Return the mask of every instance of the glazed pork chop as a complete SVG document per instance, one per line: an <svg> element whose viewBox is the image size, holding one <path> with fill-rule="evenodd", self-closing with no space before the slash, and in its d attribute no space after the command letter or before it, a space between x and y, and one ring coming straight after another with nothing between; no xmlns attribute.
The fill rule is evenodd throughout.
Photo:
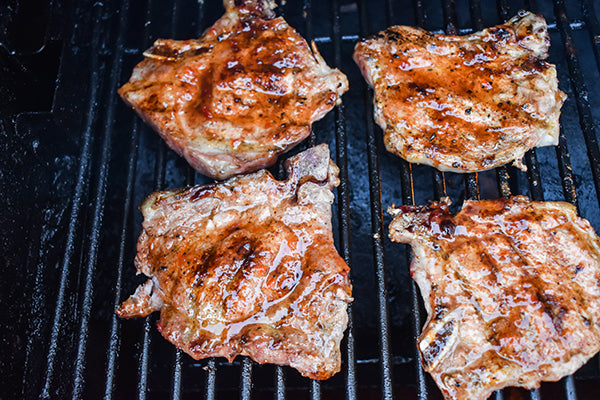
<svg viewBox="0 0 600 400"><path fill-rule="evenodd" d="M484 400L495 390L508 386L520 386L530 389L538 387L541 381L555 381L574 372L600 350L600 240L587 220L578 217L574 206L561 202L535 202L521 195L510 199L466 201L462 209L454 216L449 212L447 200L427 206L405 206L389 209L394 218L390 226L390 237L393 241L411 244L414 256L410 272L420 288L428 314L428 319L418 342L424 369L430 372L446 399L471 400Z"/></svg>
<svg viewBox="0 0 600 400"><path fill-rule="evenodd" d="M119 94L148 123L157 131L169 146L188 161L197 171L213 178L222 179L267 167L275 163L278 155L296 145L308 136L313 122L320 119L341 101L340 97L348 88L347 77L338 70L329 68L313 44L312 51L304 39L281 18L275 18L273 10L275 3L271 0L224 0L226 14L198 39L179 41L159 38L144 54L145 59L136 66L129 81L119 90Z"/></svg>
<svg viewBox="0 0 600 400"><path fill-rule="evenodd" d="M356 44L354 58L367 82L374 88L374 118L383 131L386 149L410 162L430 165L443 171L468 172L487 170L514 160L521 169L525 169L521 159L530 148L558 144L560 110L566 96L558 87L555 66L542 61L548 56L549 38L544 18L524 11L505 23L467 36L437 35L421 29L405 26L394 26Z"/></svg>
<svg viewBox="0 0 600 400"><path fill-rule="evenodd" d="M116 311L123 318L143 317L160 310L158 328L164 337L194 358L225 357L231 362L237 355L248 355L258 362L293 366L305 376L315 379L327 379L340 370L340 342L347 324L347 305L352 299L347 265L335 250L331 229L331 207L334 197L332 190L338 183L338 169L330 159L327 145L319 145L287 160L288 181L277 181L265 169L252 174L232 178L222 183L154 193L141 205L144 218L143 229L137 245L136 269L150 278Z"/></svg>

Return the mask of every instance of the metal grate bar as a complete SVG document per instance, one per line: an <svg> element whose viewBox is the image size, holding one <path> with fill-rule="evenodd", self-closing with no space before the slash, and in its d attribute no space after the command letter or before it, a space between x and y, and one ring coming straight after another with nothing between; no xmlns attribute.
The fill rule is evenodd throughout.
<svg viewBox="0 0 600 400"><path fill-rule="evenodd" d="M434 197L437 199L447 196L445 179L444 173L432 167L433 181ZM421 27L425 27L426 21L426 16L423 4L421 0L415 0L415 6L416 26ZM448 14L448 10L444 9L444 15Z"/></svg>
<svg viewBox="0 0 600 400"><path fill-rule="evenodd" d="M284 369L280 366L276 366L276 386L275 399L278 400L284 400L286 396L285 395L285 376Z"/></svg>
<svg viewBox="0 0 600 400"><path fill-rule="evenodd" d="M502 197L510 197L512 193L510 186L510 180L506 166L503 166L496 168L496 176L498 184L498 188L500 193Z"/></svg>
<svg viewBox="0 0 600 400"><path fill-rule="evenodd" d="M241 379L241 386L240 399L245 400L250 400L252 392L252 360L248 357L244 357L242 362Z"/></svg>
<svg viewBox="0 0 600 400"><path fill-rule="evenodd" d="M402 197L402 203L405 205L414 205L414 184L412 172L412 165L401 158L400 163L400 173ZM422 302L415 281L411 279L411 293L413 332L413 341L416 344L421 332L421 328L423 323L422 310ZM421 353L416 345L414 347L414 360L417 379L417 396L419 400L425 400L429 398L429 393L426 382L426 374L422 367L421 358ZM405 246L407 261L407 265L410 265L412 258L412 254L408 245Z"/></svg>
<svg viewBox="0 0 600 400"><path fill-rule="evenodd" d="M384 233L383 224L380 178L379 151L372 116L372 92L365 84L365 99L367 142L369 185L371 220L371 226L373 238L373 254L376 273L379 310L380 347L382 398L388 400L393 399L392 380L392 369L390 353L388 303L385 274L385 266L383 237ZM367 10L368 2L364 0L359 2L359 16L361 37L366 37L368 31Z"/></svg>
<svg viewBox="0 0 600 400"><path fill-rule="evenodd" d="M416 25L419 26L424 26L425 20L426 18L425 13L425 9L423 4L423 0L414 0L415 12L415 17Z"/></svg>
<svg viewBox="0 0 600 400"><path fill-rule="evenodd" d="M336 162L340 170L340 184L338 188L338 213L340 246L342 256L348 265L352 267L351 257L350 206L347 143L346 122L344 105L340 104L335 109ZM356 368L354 348L352 305L348 306L348 326L346 332L346 399L351 400L356 399ZM332 0L332 7L332 36L334 47L334 65L339 69L342 65L342 44L340 20L340 5L339 0Z"/></svg>
<svg viewBox="0 0 600 400"><path fill-rule="evenodd" d="M574 379L573 375L569 375L563 379L565 393L567 400L576 400L577 396Z"/></svg>
<svg viewBox="0 0 600 400"><path fill-rule="evenodd" d="M471 18L471 22L473 26L476 31L483 30L484 26L482 15L481 3L480 0L470 0L469 3L470 14Z"/></svg>
<svg viewBox="0 0 600 400"><path fill-rule="evenodd" d="M58 338L61 327L69 273L75 245L76 231L80 223L79 219L83 202L83 197L88 184L91 157L92 127L96 119L99 93L101 93L102 81L99 76L101 71L98 58L98 52L92 52L90 86L90 94L87 106L87 117L83 137L83 141L78 172L77 181L73 195L64 257L62 261L60 281L49 343L49 348L47 356L47 362L43 388L40 397L50 399L52 382L54 377L56 357L58 348ZM100 38L100 18L101 7L96 4L94 12L94 23L92 38L92 48L97 48Z"/></svg>
<svg viewBox="0 0 600 400"><path fill-rule="evenodd" d="M447 196L445 177L445 173L436 169L432 169L433 179L434 198L439 199Z"/></svg>
<svg viewBox="0 0 600 400"><path fill-rule="evenodd" d="M504 165L500 167L496 168L496 177L500 193L502 197L509 197L511 194L508 171ZM485 28L483 21L481 4L480 0L470 0L470 10L472 23L475 31L479 31ZM501 19L506 18L501 10L506 7L499 5L497 8Z"/></svg>
<svg viewBox="0 0 600 400"><path fill-rule="evenodd" d="M43 259L43 250L49 246L53 236L44 234L50 223L47 217L48 213L45 213L44 220L39 241L40 244L38 252L39 258L35 269L34 286L29 316L30 320L27 330L27 335L26 354L24 362L24 370L22 382L21 398L28 398L34 397L35 390L32 386L30 374L33 369L32 365L36 360L38 356L35 350L36 346L35 339L39 337L42 329L42 306L46 300L44 284L44 273L46 266ZM0 125L3 125L1 120Z"/></svg>
<svg viewBox="0 0 600 400"><path fill-rule="evenodd" d="M216 363L214 358L210 358L207 363L207 370L208 370L206 382L206 400L215 400L216 378Z"/></svg>
<svg viewBox="0 0 600 400"><path fill-rule="evenodd" d="M400 172L402 196L402 202L406 205L414 205L414 185L412 173L412 166L404 160L400 160ZM413 337L415 345L420 334L423 322L422 311L422 304L415 281L411 279L411 298L413 314ZM425 400L429 398L429 394L426 382L426 376L421 363L421 354L416 344L414 347L414 360L417 379L417 396L419 400ZM407 265L410 265L412 256L409 246L405 245L407 261Z"/></svg>
<svg viewBox="0 0 600 400"><path fill-rule="evenodd" d="M543 188L541 182L541 178L539 168L539 164L537 158L537 151L535 147L526 153L524 158L527 166L527 173L529 184L529 188L532 200L544 200L544 193ZM530 1L527 5L528 10L535 13L538 9L534 1Z"/></svg>
<svg viewBox="0 0 600 400"><path fill-rule="evenodd" d="M175 354L173 370L173 383L172 387L171 398L175 400L179 400L181 398L182 382L182 366L183 362L182 359L183 353L180 349L176 349Z"/></svg>
<svg viewBox="0 0 600 400"><path fill-rule="evenodd" d="M443 0L443 12L445 24L445 30L446 34L454 35L458 34L458 18L455 0ZM469 173L464 175L466 199L479 199L478 177L478 173Z"/></svg>
<svg viewBox="0 0 600 400"><path fill-rule="evenodd" d="M104 210L104 205L106 197L107 178L112 144L111 136L113 128L116 103L116 88L121 72L124 34L126 23L126 16L129 5L128 1L121 2L119 30L115 48L115 54L110 72L108 97L107 102L108 107L104 127L100 168L97 180L95 184L96 190L92 228L89 234L90 239L86 269L85 288L81 311L81 319L79 331L79 340L74 374L73 391L72 398L77 399L82 397L85 380L83 376L86 365L86 353L88 341L89 323L94 289L93 285L99 242L100 233L103 224Z"/></svg>
<svg viewBox="0 0 600 400"><path fill-rule="evenodd" d="M309 43L313 38L313 32L312 23L313 25L312 16L312 5L311 0L304 0L303 5L303 10L305 17L305 38Z"/></svg>
<svg viewBox="0 0 600 400"><path fill-rule="evenodd" d="M312 4L311 0L304 0L303 8L305 19L305 38L308 42L312 41L313 37L313 25ZM310 386L311 400L317 400L321 398L320 381L312 380ZM316 145L317 141L316 135L313 129L311 128L310 134L307 140L307 146L311 147ZM280 166L282 166L284 162L280 162Z"/></svg>
<svg viewBox="0 0 600 400"><path fill-rule="evenodd" d="M590 0L581 0L581 6L584 19L591 41L594 54L598 68L600 69L600 27L594 7Z"/></svg>
<svg viewBox="0 0 600 400"><path fill-rule="evenodd" d="M479 199L480 195L479 196L478 177L478 173L470 173L465 176L465 190L466 198L471 199Z"/></svg>
<svg viewBox="0 0 600 400"><path fill-rule="evenodd" d="M150 333L151 325L150 321L151 317L149 316L144 319L144 325L142 347L141 353L139 358L138 373L138 383L137 387L138 391L138 400L145 400L147 395L148 383L148 368L150 353L150 348L151 338Z"/></svg>
<svg viewBox="0 0 600 400"><path fill-rule="evenodd" d="M538 389L533 389L529 391L530 396L530 400L541 400L540 390Z"/></svg>
<svg viewBox="0 0 600 400"><path fill-rule="evenodd" d="M531 195L532 199L537 200L544 200L544 193L541 181L539 166L537 159L537 153L535 148L528 151L525 155L525 159L527 167L527 173L529 184L529 188Z"/></svg>
<svg viewBox="0 0 600 400"><path fill-rule="evenodd" d="M511 194L509 183L509 177L505 165L500 167L496 168L496 178L501 197L509 197ZM476 31L480 31L485 28L483 21L481 5L479 0L470 0L470 13L473 26ZM503 400L503 390L496 390L494 393L495 400Z"/></svg>
<svg viewBox="0 0 600 400"><path fill-rule="evenodd" d="M319 381L315 380L311 380L310 395L311 400L317 400L321 398L321 386Z"/></svg>
<svg viewBox="0 0 600 400"><path fill-rule="evenodd" d="M564 194L567 201L575 205L579 211L579 207L575 187L575 182L572 171L569 151L568 151L566 138L562 132L562 125L561 128L561 133L559 137L559 143L556 149L559 171Z"/></svg>
<svg viewBox="0 0 600 400"><path fill-rule="evenodd" d="M411 291L412 317L413 340L415 344L414 349L414 364L417 381L417 396L419 400L425 400L429 399L429 390L427 385L426 374L422 366L422 356L417 345L418 338L419 338L424 320L422 299L421 298L415 281L411 279ZM414 192L414 184L412 172L412 165L404 160L400 161L402 196L402 202L406 205L415 205ZM417 26L424 26L426 17L423 2L419 0L414 1L415 13L415 21ZM407 265L410 265L412 258L412 253L409 246L405 246L406 251ZM434 190L440 193L439 185L434 185ZM436 172L434 172L434 181L436 178ZM443 185L443 176L441 182Z"/></svg>
<svg viewBox="0 0 600 400"><path fill-rule="evenodd" d="M175 348L174 352L173 373L173 381L172 385L171 398L175 400L181 399L182 383L183 353L180 349ZM179 14L180 6L179 1L175 0L173 3L171 18L171 38L179 37L178 32L178 27L180 26L177 21L177 17ZM186 169L185 186L193 186L195 179L195 172L191 166L187 165ZM199 7L201 10L198 15L198 26L200 26L203 14L203 3L199 3Z"/></svg>
<svg viewBox="0 0 600 400"><path fill-rule="evenodd" d="M558 160L559 158L559 167L560 173L563 183L563 190L565 199L576 207L578 214L580 214L575 187L573 181L572 172L569 154L567 148L566 139L562 132L562 126L561 129L561 133L559 137L559 144L556 149ZM562 380L564 387L567 400L576 400L577 398L574 382L573 375L571 375L566 377ZM566 184L566 182L570 182L570 184Z"/></svg>
<svg viewBox="0 0 600 400"><path fill-rule="evenodd" d="M507 0L498 0L497 3L497 12L503 22L506 21L511 17L508 5L506 1Z"/></svg>
<svg viewBox="0 0 600 400"><path fill-rule="evenodd" d="M158 146L156 153L155 171L154 188L155 191L161 190L164 188L166 169L166 153L167 151L165 143L161 141ZM145 131L149 130L146 126Z"/></svg>
<svg viewBox="0 0 600 400"><path fill-rule="evenodd" d="M376 271L379 307L379 323L381 331L380 336L380 351L382 375L382 391L384 399L392 399L392 375L390 357L390 353L388 312L383 238L384 234L380 182L379 179L380 173L377 144L373 124L369 114L367 129L368 138L367 138L369 173L371 208L371 220L373 239L374 259ZM369 88L366 91L366 103L371 104L372 93Z"/></svg>
<svg viewBox="0 0 600 400"><path fill-rule="evenodd" d="M503 400L504 396L503 397L503 392L500 390L498 390L494 392L494 396L493 394L495 400Z"/></svg>
<svg viewBox="0 0 600 400"><path fill-rule="evenodd" d="M305 0L303 5L303 9L305 21L305 37L306 41L310 43L313 38L313 31L312 26L313 22L312 17L312 5L311 0ZM306 144L309 148L315 146L317 142L315 133L311 127L310 134L306 141ZM284 158L280 157L278 161L280 178L285 178Z"/></svg>
<svg viewBox="0 0 600 400"><path fill-rule="evenodd" d="M275 365L275 383L276 387L275 392L275 396L276 400L284 400L286 397L286 391L285 372L282 366L278 365ZM277 169L277 179L285 179L285 162L284 157L279 157L276 163ZM276 9L278 16L285 17L285 0L281 0L278 8ZM311 130L309 137L307 141L309 147L315 146L316 142L315 133Z"/></svg>
<svg viewBox="0 0 600 400"><path fill-rule="evenodd" d="M430 398L426 380L426 374L422 367L422 357L417 345L417 341L420 335L424 318L423 319L421 308L422 308L420 296L415 281L411 279L411 298L413 310L413 336L415 345L414 348L414 359L417 378L417 396L419 400L425 400ZM409 266L412 259L410 249L406 245L407 259L407 263ZM414 200L408 203L403 199L404 204L414 204Z"/></svg>
<svg viewBox="0 0 600 400"><path fill-rule="evenodd" d="M575 44L572 37L572 32L566 12L565 5L563 0L554 0L554 10L557 20L557 24L562 38L569 71L569 76L574 93L579 115L580 124L583 132L586 144L598 200L600 205L600 155L595 128L590 106L587 88L584 82Z"/></svg>
<svg viewBox="0 0 600 400"><path fill-rule="evenodd" d="M119 307L121 301L122 283L122 278L124 263L126 242L129 231L128 222L131 214L137 157L137 150L139 138L139 127L140 121L136 118L133 124L130 146L125 195L125 200L123 206L123 216L121 222L121 227L117 273L113 306L113 311ZM116 363L117 355L120 349L120 326L117 315L113 312L111 319L111 326L107 366L104 400L110 400L112 399L115 382Z"/></svg>
<svg viewBox="0 0 600 400"><path fill-rule="evenodd" d="M592 164L597 193L600 193L599 178L600 167L596 164L600 159L588 98L577 56L577 52L572 39L571 29L563 0L554 0L554 11L563 42L568 65L571 83L575 91L575 96L580 118L580 123L584 132L589 157ZM572 181L572 170L565 137L562 132L562 125L559 140L559 144L556 149L561 177L563 178L563 187L565 198L577 207L577 198L574 185L564 185L568 181ZM566 396L568 400L577 400L573 376L571 375L563 379ZM540 399L539 388L531 392L531 398L536 400ZM540 197L533 199L538 200L543 200L543 190ZM531 194L535 196L533 189Z"/></svg>
<svg viewBox="0 0 600 400"><path fill-rule="evenodd" d="M531 193L531 199L538 201L544 200L544 192L540 178L540 173L535 149L532 149L525 154L525 159L527 163L527 179L529 182L529 190ZM541 400L541 395L539 387L538 389L533 389L529 391L529 396L530 400Z"/></svg>
<svg viewBox="0 0 600 400"><path fill-rule="evenodd" d="M453 35L458 35L458 25L457 27L458 16L457 14L455 0L444 0L442 4L443 4L443 12L445 28L444 29L446 34Z"/></svg>
<svg viewBox="0 0 600 400"><path fill-rule="evenodd" d="M151 337L150 329L152 316L151 315L144 318L144 332L142 346L142 351L140 355L138 367L139 374L138 395L138 400L145 400L147 396L148 386L149 365ZM166 146L164 142L160 141L157 151L155 163L154 184L154 191L164 189L166 162ZM152 25L152 20L151 16L152 6L151 1L148 1L146 11L143 38L144 36L144 47L148 47L152 40L152 33L150 29ZM144 125L143 130L147 135L149 130L148 126Z"/></svg>
<svg viewBox="0 0 600 400"><path fill-rule="evenodd" d="M390 26L395 24L395 13L393 3L391 0L387 0L385 1L386 11L386 16L387 26Z"/></svg>

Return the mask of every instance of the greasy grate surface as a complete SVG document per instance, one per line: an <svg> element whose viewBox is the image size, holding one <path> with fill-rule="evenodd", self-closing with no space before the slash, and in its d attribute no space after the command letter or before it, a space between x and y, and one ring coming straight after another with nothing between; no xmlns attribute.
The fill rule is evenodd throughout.
<svg viewBox="0 0 600 400"><path fill-rule="evenodd" d="M592 0L498 1L461 0L289 1L277 10L308 39L314 39L329 64L342 68L351 82L343 104L315 125L309 143L328 142L342 178L334 207L334 231L338 250L351 266L355 300L343 349L342 373L321 384L303 378L291 368L256 364L245 358L229 364L220 359L195 361L166 342L154 328L155 316L135 321L119 321L112 312L142 279L135 276L132 262L142 219L137 207L152 190L209 182L176 156L117 98L116 89L127 80L142 51L160 36L181 39L197 36L220 16L223 10L219 0L139 0L74 1L8 0L0 5L0 185L2 199L0 215L3 275L0 287L4 325L0 376L1 398L104 398L108 399L253 398L376 398L439 399L439 392L420 368L414 340L426 318L417 291L408 274L409 248L388 242L386 208L391 204L421 204L448 194L458 207L465 198L492 198L522 193L535 199L568 200L600 231L600 160L596 125L600 118L600 28ZM372 121L371 95L350 56L357 39L395 24L418 25L437 32L466 33L499 23L522 9L540 11L549 23L552 42L549 61L557 64L560 86L569 96L561 116L562 131L559 147L535 149L526 155L527 174L510 167L464 176L408 164L382 150L381 130ZM600 368L597 357L563 382L543 384L540 390L506 389L495 398L568 399L600 399Z"/></svg>

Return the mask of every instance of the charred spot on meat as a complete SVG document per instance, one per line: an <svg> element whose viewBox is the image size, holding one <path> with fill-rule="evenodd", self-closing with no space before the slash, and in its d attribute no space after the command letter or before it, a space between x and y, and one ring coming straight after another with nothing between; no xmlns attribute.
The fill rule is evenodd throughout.
<svg viewBox="0 0 600 400"><path fill-rule="evenodd" d="M373 37L362 40L356 45L354 57L369 85L374 88L374 118L383 131L386 149L410 162L433 166L443 171L464 172L484 171L514 161L519 168L526 169L521 159L530 148L558 144L560 110L566 96L558 87L555 66L545 62L550 43L545 20L540 16L527 12L522 12L504 24L465 36L435 35L422 29L405 26L393 26Z"/></svg>
<svg viewBox="0 0 600 400"><path fill-rule="evenodd" d="M166 39L158 39L151 48L144 52L145 59L136 66L129 81L119 90L119 94L148 123L156 130L171 148L186 159L191 166L201 173L214 178L223 179L239 174L255 171L272 165L280 154L295 146L310 134L311 124L322 117L341 101L341 95L349 88L346 76L338 70L329 68L313 43L312 50L303 38L281 18L276 18L273 11L275 4L272 0L224 0L226 13L198 39L181 41Z"/></svg>
<svg viewBox="0 0 600 400"><path fill-rule="evenodd" d="M485 400L493 391L509 386L519 386L531 389L538 387L542 381L555 381L573 373L600 350L600 240L587 220L577 217L575 206L562 202L535 202L521 195L509 199L467 201L455 216L450 213L446 199L426 207L404 206L388 210L395 216L390 226L390 237L393 241L411 244L414 256L410 272L419 287L429 316L418 342L424 369L430 372L446 399L468 400Z"/></svg>
<svg viewBox="0 0 600 400"><path fill-rule="evenodd" d="M327 379L340 370L340 342L347 324L347 305L352 299L347 266L334 247L331 224L332 189L338 185L338 167L330 160L327 144L309 149L287 160L288 180L276 181L267 170L232 178L217 184L153 193L142 204L144 223L137 247L136 269L150 278L116 311L123 318L141 317L160 310L159 329L164 337L194 358L225 357L230 361L238 355L248 355L258 362L293 366L305 376L315 379Z"/></svg>

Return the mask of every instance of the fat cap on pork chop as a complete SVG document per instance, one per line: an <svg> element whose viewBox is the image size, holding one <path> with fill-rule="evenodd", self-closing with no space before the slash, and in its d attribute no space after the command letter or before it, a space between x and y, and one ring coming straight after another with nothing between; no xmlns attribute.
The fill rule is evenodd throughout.
<svg viewBox="0 0 600 400"><path fill-rule="evenodd" d="M432 376L446 399L467 400L485 400L494 391L507 386L519 386L530 389L538 387L542 381L555 381L573 373L600 350L600 240L588 222L577 216L575 207L569 203L532 201L521 195L509 199L466 201L456 216L450 213L447 199L427 206L402 206L388 210L395 216L390 226L390 237L393 241L411 244L414 254L411 273L423 296L428 318L418 342L424 367Z"/></svg>
<svg viewBox="0 0 600 400"><path fill-rule="evenodd" d="M233 178L217 184L153 193L142 204L144 223L137 247L136 269L149 278L116 312L123 318L141 317L160 310L159 329L164 337L194 358L225 357L231 362L237 355L246 355L258 362L293 366L304 376L326 380L341 369L340 342L347 324L347 305L352 299L347 266L334 247L331 224L332 189L338 185L338 167L330 160L328 146L324 144L301 152L286 162L289 179L277 181L265 170Z"/></svg>
<svg viewBox="0 0 600 400"><path fill-rule="evenodd" d="M346 76L338 70L329 68L313 44L311 50L305 40L281 18L276 18L273 11L275 4L272 0L225 0L226 13L198 39L184 40L159 39L144 53L145 59L136 66L129 81L118 91L122 98L149 124L155 129L172 149L182 156L198 171L213 178L224 179L235 175L254 171L274 164L278 156L309 136L312 122L320 119L341 101L341 95L349 88Z"/></svg>

